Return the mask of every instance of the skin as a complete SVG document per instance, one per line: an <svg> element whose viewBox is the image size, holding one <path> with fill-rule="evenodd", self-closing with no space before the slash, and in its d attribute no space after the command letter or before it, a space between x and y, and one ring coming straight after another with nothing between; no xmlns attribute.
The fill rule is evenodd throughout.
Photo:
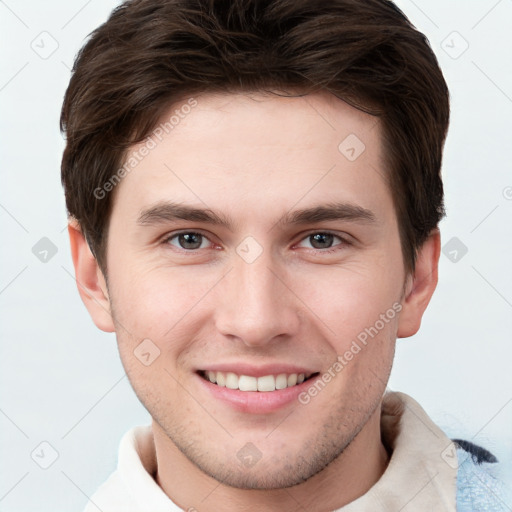
<svg viewBox="0 0 512 512"><path fill-rule="evenodd" d="M330 510L341 507L367 492L385 470L389 456L380 439L380 410L393 359L396 338L414 335L437 284L440 237L436 229L420 249L414 274L406 275L392 197L386 185L380 122L324 92L296 99L259 94L207 94L197 96L198 105L116 186L107 244L108 286L77 225L71 220L69 230L79 292L96 325L106 332L116 332L121 359L136 394L152 416L158 467L156 480L169 497L183 509L236 511ZM304 365L325 374L364 329L371 326L395 303L403 309L306 405L295 402L266 415L241 412L205 393L195 371L207 364L242 361L258 365L277 362ZM171 200L228 215L236 222L232 232L225 227L183 220L142 226L136 222L141 212L157 202ZM276 224L286 212L330 202L348 202L372 210L377 220L373 223L333 220L298 226ZM337 147L352 132L366 145L363 153L351 163ZM133 355L137 346L148 337L160 349L160 356L147 367ZM235 249L249 235L263 248L260 257L248 264ZM250 468L242 465L236 453L249 441L261 452L261 459ZM187 249L175 234L179 229L199 233L197 249ZM321 245L310 236L327 231L337 236Z"/></svg>

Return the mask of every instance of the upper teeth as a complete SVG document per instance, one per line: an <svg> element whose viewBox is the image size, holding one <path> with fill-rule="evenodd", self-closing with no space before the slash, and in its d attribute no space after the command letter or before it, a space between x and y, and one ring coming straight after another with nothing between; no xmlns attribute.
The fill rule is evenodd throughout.
<svg viewBox="0 0 512 512"><path fill-rule="evenodd" d="M256 377L236 374L231 372L207 371L206 374L209 381L222 387L226 387L230 389L238 389L242 391L260 391L264 392L282 389L302 383L305 379L305 374L303 373L268 375L260 377Z"/></svg>

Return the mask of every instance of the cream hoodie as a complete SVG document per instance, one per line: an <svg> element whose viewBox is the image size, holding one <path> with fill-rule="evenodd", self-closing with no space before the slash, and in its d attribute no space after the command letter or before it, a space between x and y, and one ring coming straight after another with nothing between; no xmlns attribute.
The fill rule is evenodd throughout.
<svg viewBox="0 0 512 512"><path fill-rule="evenodd" d="M381 433L385 444L393 450L387 469L376 484L365 494L338 510L344 512L433 512L456 512L457 455L455 445L432 421L418 403L406 394L395 392L387 392L383 399L381 422ZM156 457L151 426L139 426L133 428L125 434L120 443L118 465L116 470L91 498L84 512L178 512L182 510L166 495L153 478L156 473Z"/></svg>

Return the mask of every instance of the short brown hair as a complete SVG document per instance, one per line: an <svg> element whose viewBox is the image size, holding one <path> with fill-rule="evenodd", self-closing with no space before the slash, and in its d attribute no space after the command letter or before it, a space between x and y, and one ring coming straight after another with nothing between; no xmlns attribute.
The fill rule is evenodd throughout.
<svg viewBox="0 0 512 512"><path fill-rule="evenodd" d="M383 142L389 171L387 177L397 216L404 263L407 271L414 271L418 249L444 216L443 187L440 172L443 148L449 121L449 93L436 58L427 40L390 0L129 0L117 7L106 22L95 30L76 58L61 112L61 128L67 139L62 161L62 177L68 213L77 220L102 270L106 274L106 244L113 193L99 199L94 191L109 180L123 164L127 148L147 138L164 112L179 99L203 92L227 92L285 90L307 93L327 91L355 107L380 118L383 129Z"/></svg>

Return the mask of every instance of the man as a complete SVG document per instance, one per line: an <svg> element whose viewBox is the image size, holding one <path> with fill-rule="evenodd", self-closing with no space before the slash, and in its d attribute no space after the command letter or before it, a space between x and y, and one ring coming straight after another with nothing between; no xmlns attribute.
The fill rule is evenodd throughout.
<svg viewBox="0 0 512 512"><path fill-rule="evenodd" d="M79 292L97 327L116 334L121 358L135 393L152 416L152 425L131 429L121 441L118 469L91 499L86 511L256 510L363 511L501 510L493 478L483 467L496 461L490 453L466 441L452 442L410 396L386 391L397 338L415 335L436 286L440 243L438 224L444 213L440 166L449 117L448 88L427 41L391 2L381 0L173 1L137 0L123 3L91 37L78 56L63 106L61 124L68 137L61 170L70 219L69 232Z"/></svg>

